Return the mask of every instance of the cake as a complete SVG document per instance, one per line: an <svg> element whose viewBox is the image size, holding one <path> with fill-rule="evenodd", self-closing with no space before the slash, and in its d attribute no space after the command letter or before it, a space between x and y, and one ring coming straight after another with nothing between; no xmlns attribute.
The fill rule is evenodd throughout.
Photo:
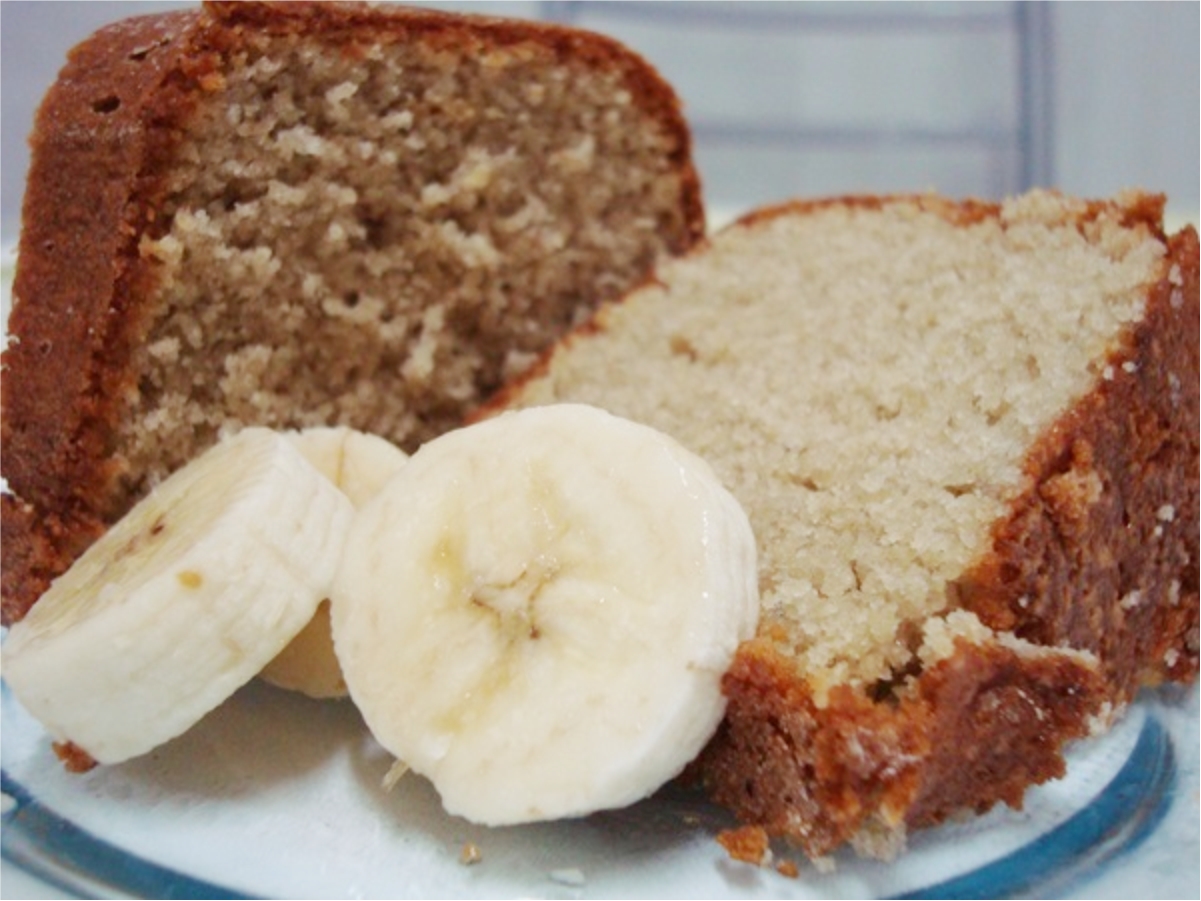
<svg viewBox="0 0 1201 901"><path fill-rule="evenodd" d="M749 513L760 553L761 620L756 638L742 645L724 685L730 704L721 731L692 769L715 800L735 811L748 830L727 840L732 847L782 836L816 859L849 842L865 853L887 857L902 845L907 830L1003 802L1019 806L1026 787L1063 774L1066 743L1106 727L1143 685L1196 679L1198 664L1198 241L1192 227L1168 237L1162 227L1163 197L1138 193L1093 202L1037 191L997 204L926 196L860 197L789 203L751 213L682 258L663 263L652 281L602 310L480 413L567 401L591 404L661 429L707 460Z"/></svg>
<svg viewBox="0 0 1201 901"><path fill-rule="evenodd" d="M687 130L675 93L645 61L611 39L568 27L353 4L298 3L211 3L195 10L133 18L103 29L73 50L36 119L3 376L3 622L18 620L56 574L152 486L225 434L250 424L286 428L339 425L375 432L407 450L446 430L595 307L643 279L659 258L690 248L704 232L703 208Z"/></svg>

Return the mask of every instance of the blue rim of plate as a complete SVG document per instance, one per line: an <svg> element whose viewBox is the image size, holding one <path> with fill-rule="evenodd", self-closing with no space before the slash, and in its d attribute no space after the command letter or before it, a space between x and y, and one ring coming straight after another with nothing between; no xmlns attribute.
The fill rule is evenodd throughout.
<svg viewBox="0 0 1201 901"><path fill-rule="evenodd" d="M194 878L144 859L104 841L45 807L5 771L0 770L0 788L11 806L3 815L3 833L0 839L0 856L42 882L79 898L96 897L99 891L142 898L179 899L225 899L253 897L212 883Z"/></svg>
<svg viewBox="0 0 1201 901"><path fill-rule="evenodd" d="M1154 715L1147 715L1134 748L1119 772L1088 805L1023 847L966 874L894 897L946 899L992 899L1033 894L1060 894L1091 879L1122 856L1137 848L1160 825L1171 805L1177 778L1176 756L1169 733ZM6 772L0 771L0 787L6 797L0 853L5 860L53 887L83 897L95 896L97 890L143 898L180 899L219 899L255 897L166 868L110 844L43 806L34 796Z"/></svg>
<svg viewBox="0 0 1201 901"><path fill-rule="evenodd" d="M1169 733L1154 715L1146 716L1136 744L1121 770L1090 803L1059 825L1019 849L966 874L897 897L902 898L959 899L988 899L1036 894L1047 897L1065 894L1070 888L1095 878L1101 870L1139 846L1162 822L1170 808L1177 779L1176 757Z"/></svg>

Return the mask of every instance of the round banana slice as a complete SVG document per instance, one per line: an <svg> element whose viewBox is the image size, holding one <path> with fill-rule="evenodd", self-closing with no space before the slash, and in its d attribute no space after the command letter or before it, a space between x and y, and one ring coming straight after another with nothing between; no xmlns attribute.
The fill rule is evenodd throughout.
<svg viewBox="0 0 1201 901"><path fill-rule="evenodd" d="M584 405L557 405L510 413L447 434L424 445L374 499L359 509L336 581L332 612L335 646L352 697L377 740L402 762L434 783L448 811L483 824L500 825L581 815L638 801L680 772L714 732L725 710L720 681L740 642L753 634L758 614L755 542L746 516L706 463L657 431Z"/></svg>
<svg viewBox="0 0 1201 901"><path fill-rule="evenodd" d="M285 434L305 459L343 492L355 507L359 507L377 493L386 481L404 465L408 455L383 438L344 427L316 427ZM333 647L329 614L329 600L324 600L306 627L262 670L261 677L271 684L321 699L346 697L347 690Z"/></svg>
<svg viewBox="0 0 1201 901"><path fill-rule="evenodd" d="M310 620L320 601L327 597L354 511L350 501L279 433L252 427L221 443L168 478L87 550L8 633L3 649L3 674L18 700L57 740L73 744L99 763L115 763L146 752L186 730L251 678Z"/></svg>

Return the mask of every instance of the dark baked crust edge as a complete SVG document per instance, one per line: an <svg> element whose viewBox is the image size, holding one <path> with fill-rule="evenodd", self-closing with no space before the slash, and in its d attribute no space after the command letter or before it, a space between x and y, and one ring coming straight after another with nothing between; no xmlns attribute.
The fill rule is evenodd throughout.
<svg viewBox="0 0 1201 901"><path fill-rule="evenodd" d="M101 31L72 51L66 66L41 105L31 137L31 162L23 206L22 232L8 330L12 340L3 355L3 408L4 474L12 491L27 501L61 516L82 505L102 509L104 487L113 475L103 464L108 455L106 423L117 406L120 386L110 374L106 359L122 360L118 339L133 326L132 272L137 270L136 238L143 227L135 203L149 150L145 108L167 74L179 66L177 42L200 21L196 12L134 19Z"/></svg>
<svg viewBox="0 0 1201 901"><path fill-rule="evenodd" d="M1066 645L1098 654L1117 701L1130 699L1142 684L1195 680L1198 667L1198 526L1199 495L1198 309L1198 235L1190 226L1168 240L1162 277L1150 286L1145 316L1127 331L1092 390L1048 430L1032 450L1025 465L1030 485L1012 504L1009 515L994 526L991 550L958 581L960 602L990 626L1044 645Z"/></svg>
<svg viewBox="0 0 1201 901"><path fill-rule="evenodd" d="M143 320L132 299L148 277L136 254L140 211L134 199L143 189L149 137L145 109L165 78L180 67L182 38L199 25L201 14L191 11L133 18L103 29L72 50L65 67L41 104L31 138L31 162L23 205L22 230L8 331L11 340L0 361L3 383L0 435L4 446L3 470L9 491L0 507L3 624L19 619L46 588L102 531L116 477L109 437L124 386L122 361ZM188 97L182 93L174 114L187 115Z"/></svg>
<svg viewBox="0 0 1201 901"><path fill-rule="evenodd" d="M1107 695L1103 679L1088 657L1067 652L1023 654L1000 643L972 644L958 638L953 655L923 673L914 686L894 703L877 702L848 686L835 687L822 707L793 664L763 638L743 644L722 685L730 701L725 721L694 767L709 795L740 818L800 847L809 857L819 857L872 830L903 836L906 827L931 826L964 809L982 812L999 802L1019 806L1026 787L1063 775L1062 743L1088 734L1093 717L1103 710Z"/></svg>
<svg viewBox="0 0 1201 901"><path fill-rule="evenodd" d="M71 518L40 511L32 505L10 494L0 495L0 540L3 556L0 573L0 599L3 625L7 625L19 619L50 585L51 581L65 569L65 563L75 559L108 528L98 519L87 517Z"/></svg>

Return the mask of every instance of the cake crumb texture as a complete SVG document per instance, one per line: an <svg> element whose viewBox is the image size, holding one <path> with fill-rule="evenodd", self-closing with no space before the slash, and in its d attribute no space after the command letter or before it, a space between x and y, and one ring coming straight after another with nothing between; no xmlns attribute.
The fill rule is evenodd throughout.
<svg viewBox="0 0 1201 901"><path fill-rule="evenodd" d="M762 826L745 825L734 829L725 830L718 834L717 841L726 851L731 859L757 866L765 866L771 862L772 855L769 835Z"/></svg>
<svg viewBox="0 0 1201 901"><path fill-rule="evenodd" d="M556 26L350 4L209 3L203 10L138 18L115 24L79 46L41 108L34 132L10 331L15 340L4 356L4 473L15 496L42 517L110 522L171 472L226 434L251 424L283 428L344 425L381 435L408 451L462 421L466 412L532 363L550 342L645 276L659 258L690 247L703 232L703 213L688 133L673 92L645 62L608 38ZM38 581L16 562L43 549L48 573L70 561L77 548L5 515L5 622L17 617L36 598Z"/></svg>
<svg viewBox="0 0 1201 901"><path fill-rule="evenodd" d="M661 266L654 283L601 310L592 328L569 336L530 378L511 387L498 407L569 401L587 402L670 433L709 462L746 509L758 539L762 612L758 637L743 647L727 679L728 719L701 763L713 795L752 823L794 840L816 857L847 840L884 854L909 828L938 822L958 809L1020 803L1025 787L1062 773L1061 748L1147 684L1196 678L1198 659L1198 259L1196 231L1162 234L1162 198L1136 193L1096 203L1039 191L996 204L920 196L799 202L752 213L689 255Z"/></svg>

